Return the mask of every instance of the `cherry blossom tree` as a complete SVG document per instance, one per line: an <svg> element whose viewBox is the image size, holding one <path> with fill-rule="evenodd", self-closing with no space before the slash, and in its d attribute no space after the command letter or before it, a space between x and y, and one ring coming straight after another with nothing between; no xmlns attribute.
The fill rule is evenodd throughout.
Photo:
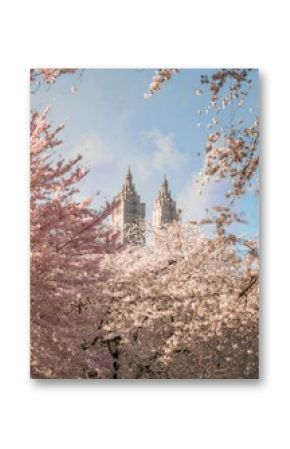
<svg viewBox="0 0 290 449"><path fill-rule="evenodd" d="M245 255L238 251L233 240L223 236L212 239L203 236L195 225L174 223L161 230L152 228L156 244L145 247L131 245L114 255L108 255L101 261L112 275L104 282L100 281L94 295L81 313L98 317L98 333L92 338L85 339L84 346L85 351L90 351L94 348L106 348L109 355L108 342L114 342L110 352L113 363L111 377L122 378L258 378L258 270L254 242L249 241L248 245L253 245L252 250Z"/></svg>
<svg viewBox="0 0 290 449"><path fill-rule="evenodd" d="M107 225L106 221L115 204L106 204L98 213L91 208L89 199L79 202L73 198L78 193L77 184L87 175L87 170L80 166L81 156L69 161L63 159L56 161L51 151L61 145L60 135L63 125L53 129L47 121L48 108L42 112L32 112L31 117L30 151L31 161L31 284L31 377L53 378L66 377L86 377L89 370L93 368L105 371L109 362L105 360L100 351L98 355L94 352L91 357L80 348L83 334L89 326L89 322L83 323L81 319L75 319L72 310L72 303L77 297L79 310L81 309L81 299L89 294L99 278L106 275L99 270L100 260L103 254L110 253L116 249L116 236ZM49 81L62 74L61 70L52 72L43 74L45 80Z"/></svg>

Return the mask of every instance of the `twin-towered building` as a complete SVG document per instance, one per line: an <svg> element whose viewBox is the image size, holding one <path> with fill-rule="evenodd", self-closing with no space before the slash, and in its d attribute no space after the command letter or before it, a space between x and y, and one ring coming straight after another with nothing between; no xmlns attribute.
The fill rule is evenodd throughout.
<svg viewBox="0 0 290 449"><path fill-rule="evenodd" d="M119 228L121 232L121 240L125 243L145 243L145 222L146 204L141 202L140 195L137 194L133 180L132 174L129 167L128 172L125 178L121 192L117 195L116 199L119 200L118 207L113 211L112 218L113 225ZM164 176L158 196L154 204L152 225L155 227L160 228L168 223L172 223L178 220L178 215L176 207L176 202L172 199L167 180L165 176Z"/></svg>

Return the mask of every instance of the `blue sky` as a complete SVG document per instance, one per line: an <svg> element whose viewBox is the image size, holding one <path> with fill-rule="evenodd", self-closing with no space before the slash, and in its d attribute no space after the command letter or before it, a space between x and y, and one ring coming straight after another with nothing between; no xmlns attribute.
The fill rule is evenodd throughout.
<svg viewBox="0 0 290 449"><path fill-rule="evenodd" d="M207 133L212 132L206 127L211 118L211 113L199 115L196 111L207 109L208 96L196 96L194 91L200 87L200 75L212 72L208 70L187 69L182 70L166 83L158 93L145 101L144 95L154 73L153 69L92 69L61 77L52 85L42 85L31 97L31 109L42 109L49 103L52 107L49 118L53 124L65 123L62 148L57 151L64 157L71 157L79 153L83 155L85 165L90 168L90 173L80 186L82 197L92 196L96 208L119 192L129 164L132 171L137 191L146 205L146 218L151 221L153 204L158 192L163 174L166 172L173 198L183 210L183 219L197 218L201 216L205 207L220 203L223 197L224 187L217 184L210 185L201 197L198 193L198 187L195 181L202 166L202 158L197 153L203 153ZM248 196L237 204L237 210L243 210L249 220L249 225L239 225L236 231L254 236L258 231L258 206L256 198ZM254 71L252 76L255 80L254 87L247 98L247 103L242 116L245 124L253 122L258 106L258 72ZM72 86L77 87L75 94L70 91Z"/></svg>

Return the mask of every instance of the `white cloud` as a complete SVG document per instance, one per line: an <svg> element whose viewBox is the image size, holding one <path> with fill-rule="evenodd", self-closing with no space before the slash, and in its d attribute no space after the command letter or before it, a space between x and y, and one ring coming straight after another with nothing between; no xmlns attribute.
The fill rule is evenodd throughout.
<svg viewBox="0 0 290 449"><path fill-rule="evenodd" d="M164 171L168 168L179 168L184 159L184 155L178 151L174 142L174 136L172 133L166 134L162 133L159 129L155 129L145 134L149 141L153 146L152 163L151 161L153 167L161 171Z"/></svg>
<svg viewBox="0 0 290 449"><path fill-rule="evenodd" d="M191 220L199 219L205 216L205 209L209 207L219 203L219 200L223 198L223 194L221 190L221 186L217 183L211 183L205 186L201 195L200 192L200 187L197 182L199 178L199 174L194 172L192 178L183 191L181 191L177 198L177 203L178 207L182 209L182 218L184 222Z"/></svg>
<svg viewBox="0 0 290 449"><path fill-rule="evenodd" d="M95 134L87 137L72 150L71 155L72 157L80 153L83 157L83 163L90 168L103 165L113 161L114 157L108 146L100 136Z"/></svg>

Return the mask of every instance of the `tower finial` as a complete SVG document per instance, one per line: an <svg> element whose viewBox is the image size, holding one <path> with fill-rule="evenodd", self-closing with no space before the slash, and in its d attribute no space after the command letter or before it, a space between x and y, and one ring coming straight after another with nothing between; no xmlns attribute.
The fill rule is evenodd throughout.
<svg viewBox="0 0 290 449"><path fill-rule="evenodd" d="M131 171L130 166L129 164L127 175L126 173L124 187L127 190L134 191L133 177Z"/></svg>
<svg viewBox="0 0 290 449"><path fill-rule="evenodd" d="M130 167L130 164L128 167L128 172L126 177L130 182L131 184L132 180L132 175Z"/></svg>
<svg viewBox="0 0 290 449"><path fill-rule="evenodd" d="M161 191L162 193L167 195L169 193L168 190L168 181L166 177L166 174L164 173L162 182L161 187Z"/></svg>

